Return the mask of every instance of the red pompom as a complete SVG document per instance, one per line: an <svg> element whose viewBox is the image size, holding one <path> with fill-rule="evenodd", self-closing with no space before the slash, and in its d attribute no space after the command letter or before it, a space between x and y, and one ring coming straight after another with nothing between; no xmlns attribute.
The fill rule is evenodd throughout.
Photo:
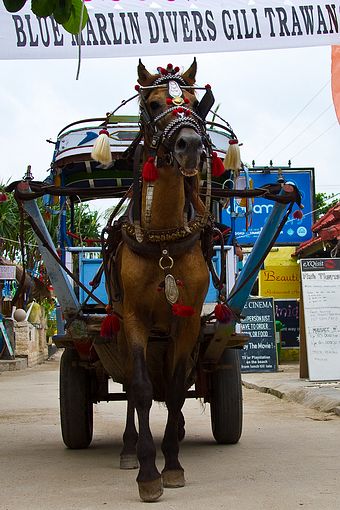
<svg viewBox="0 0 340 510"><path fill-rule="evenodd" d="M170 70L174 69L173 68L173 65L170 63L167 64L167 69Z"/></svg>
<svg viewBox="0 0 340 510"><path fill-rule="evenodd" d="M227 323L231 322L232 316L232 311L224 304L218 304L215 306L214 313L216 318L219 322L223 323Z"/></svg>
<svg viewBox="0 0 340 510"><path fill-rule="evenodd" d="M223 163L219 157L218 156L216 152L213 152L212 155L212 176L215 177L220 177L225 171L225 169Z"/></svg>
<svg viewBox="0 0 340 510"><path fill-rule="evenodd" d="M120 323L119 319L117 315L113 313L111 313L105 317L102 323L101 328L100 336L104 338L113 338L115 335L120 329Z"/></svg>
<svg viewBox="0 0 340 510"><path fill-rule="evenodd" d="M140 85L136 84L135 87L134 87L137 92L141 91L140 90Z"/></svg>
<svg viewBox="0 0 340 510"><path fill-rule="evenodd" d="M107 129L102 129L99 131L99 135L104 134L108 136L109 136L109 133Z"/></svg>
<svg viewBox="0 0 340 510"><path fill-rule="evenodd" d="M210 84L206 84L205 87L205 89L211 89L211 85Z"/></svg>
<svg viewBox="0 0 340 510"><path fill-rule="evenodd" d="M229 145L234 145L238 144L238 140L236 139L230 139L229 141Z"/></svg>
<svg viewBox="0 0 340 510"><path fill-rule="evenodd" d="M184 102L185 104L189 104L190 102L188 98L184 98Z"/></svg>
<svg viewBox="0 0 340 510"><path fill-rule="evenodd" d="M156 180L159 176L158 170L156 166L155 165L155 158L153 157L149 157L147 161L144 163L142 171L142 176L145 181L151 182Z"/></svg>
<svg viewBox="0 0 340 510"><path fill-rule="evenodd" d="M302 211L299 209L295 211L294 210L293 217L295 219L302 219L303 215Z"/></svg>
<svg viewBox="0 0 340 510"><path fill-rule="evenodd" d="M173 102L172 98L168 97L166 100L166 104L169 105L173 104Z"/></svg>
<svg viewBox="0 0 340 510"><path fill-rule="evenodd" d="M174 66L174 72L177 73L178 73L180 69L179 68L177 65L175 68Z"/></svg>
<svg viewBox="0 0 340 510"><path fill-rule="evenodd" d="M176 303L177 304L172 305L172 314L180 317L189 317L195 314L195 310L193 307L189 306L187 306Z"/></svg>
<svg viewBox="0 0 340 510"><path fill-rule="evenodd" d="M6 194L7 193L0 193L0 203L3 202L7 201L8 199L8 198Z"/></svg>
<svg viewBox="0 0 340 510"><path fill-rule="evenodd" d="M159 67L160 74L164 75L163 76L168 74L168 73L167 69L161 67L160 69Z"/></svg>

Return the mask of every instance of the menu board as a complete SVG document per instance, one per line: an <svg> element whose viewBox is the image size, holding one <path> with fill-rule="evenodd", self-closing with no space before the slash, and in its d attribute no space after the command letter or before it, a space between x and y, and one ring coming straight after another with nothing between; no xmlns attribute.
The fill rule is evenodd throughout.
<svg viewBox="0 0 340 510"><path fill-rule="evenodd" d="M340 380L340 259L336 258L329 259L301 259L301 271L306 337L308 367L310 380Z"/></svg>
<svg viewBox="0 0 340 510"><path fill-rule="evenodd" d="M277 370L277 357L275 333L274 310L273 298L262 298L248 298L242 313L244 317L241 322L241 329L242 333L248 334L251 338L241 351L241 372L272 372Z"/></svg>

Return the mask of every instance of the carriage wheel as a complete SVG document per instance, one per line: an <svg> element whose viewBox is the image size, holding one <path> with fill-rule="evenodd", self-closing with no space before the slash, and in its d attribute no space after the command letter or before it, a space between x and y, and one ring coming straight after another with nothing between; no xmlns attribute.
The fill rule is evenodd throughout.
<svg viewBox="0 0 340 510"><path fill-rule="evenodd" d="M235 349L225 349L219 362L220 368L211 373L211 395L210 399L212 432L215 439L219 444L233 444L237 443L241 435L242 431L243 407L242 402L242 387L240 365L239 350Z"/></svg>
<svg viewBox="0 0 340 510"><path fill-rule="evenodd" d="M61 357L60 372L60 412L62 436L65 444L68 448L75 449L80 449L87 448L91 443L93 432L93 404L91 396L91 375L86 369L78 365L79 357L76 351L70 348L66 348Z"/></svg>

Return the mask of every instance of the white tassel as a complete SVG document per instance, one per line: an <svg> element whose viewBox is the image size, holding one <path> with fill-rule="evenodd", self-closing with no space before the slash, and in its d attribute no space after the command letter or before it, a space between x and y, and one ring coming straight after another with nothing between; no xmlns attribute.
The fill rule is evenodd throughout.
<svg viewBox="0 0 340 510"><path fill-rule="evenodd" d="M109 140L109 132L105 129L99 130L99 135L95 141L94 145L92 150L91 157L102 164L109 164L112 160L111 150Z"/></svg>
<svg viewBox="0 0 340 510"><path fill-rule="evenodd" d="M241 164L240 150L239 146L238 141L237 139L233 139L229 140L229 147L224 160L224 166L226 170L231 170L237 172L240 170Z"/></svg>

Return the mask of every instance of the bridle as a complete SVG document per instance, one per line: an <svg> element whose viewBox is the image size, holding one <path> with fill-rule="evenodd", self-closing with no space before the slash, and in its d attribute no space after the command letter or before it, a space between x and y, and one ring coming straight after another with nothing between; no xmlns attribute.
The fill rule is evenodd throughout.
<svg viewBox="0 0 340 510"><path fill-rule="evenodd" d="M212 143L206 129L205 118L214 103L214 98L210 86L202 87L197 87L187 84L180 74L169 73L158 78L149 86L135 86L140 98L140 128L149 156L154 157L158 167L172 164L176 159L174 150L176 135L184 128L189 128L198 134L201 139L203 150L202 167L205 160L207 178L206 179L205 212L203 220L203 225L207 222L210 215L211 195L211 161L213 149ZM148 110L147 100L149 91L166 87L168 92L167 100L168 106L172 103L174 104L152 118ZM183 90L206 90L205 95L200 102L204 105L200 110L199 106L195 109L189 105L184 97ZM160 123L171 114L175 117L164 128L160 128ZM161 147L163 151L161 158L159 155Z"/></svg>
<svg viewBox="0 0 340 510"><path fill-rule="evenodd" d="M174 158L174 143L175 137L182 128L191 128L200 136L205 153L209 155L212 149L212 145L206 130L205 118L191 106L187 104L183 96L183 90L187 89L194 90L206 90L201 87L188 86L179 74L168 74L170 75L158 77L151 86L137 86L136 89L139 93L140 101L140 126L144 136L144 141L149 140L148 150L150 155L157 156L161 146L168 157L167 161L172 162ZM148 111L147 100L148 92L160 88L168 88L168 94L167 101L172 102L174 106L170 106L153 118ZM174 118L163 128L160 127L160 123L171 114ZM211 107L213 103L213 97L209 88L209 92L212 98ZM171 89L177 91L176 97Z"/></svg>

